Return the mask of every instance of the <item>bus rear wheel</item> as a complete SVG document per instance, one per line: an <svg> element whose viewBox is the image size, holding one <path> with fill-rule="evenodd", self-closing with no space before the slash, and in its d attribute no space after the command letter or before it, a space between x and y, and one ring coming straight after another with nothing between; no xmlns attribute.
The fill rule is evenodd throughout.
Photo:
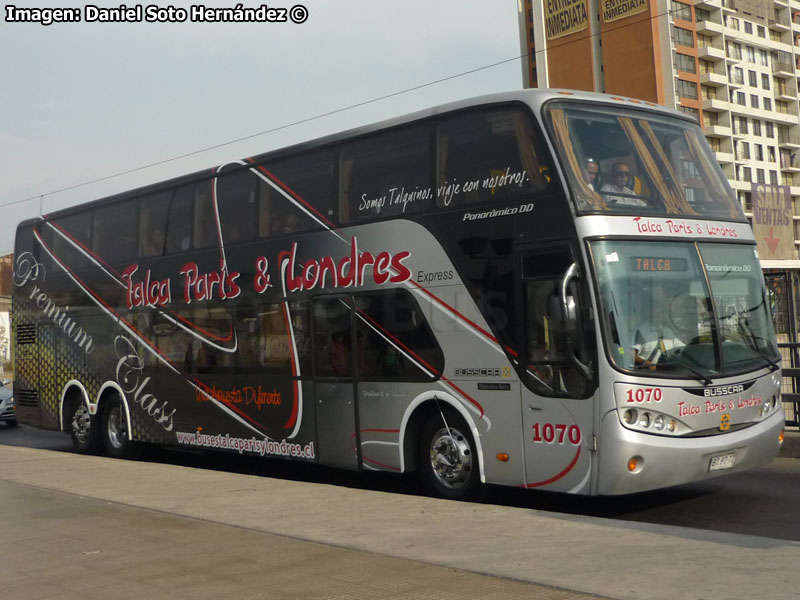
<svg viewBox="0 0 800 600"><path fill-rule="evenodd" d="M480 488L478 459L473 438L468 426L462 417L451 408L434 413L430 421L423 426L420 438L419 455L419 467L422 483L429 492L440 497L457 500L468 500L476 497Z"/></svg>
<svg viewBox="0 0 800 600"><path fill-rule="evenodd" d="M112 397L103 411L102 424L102 433L103 445L108 456L126 459L135 458L138 453L138 445L129 439L128 432L128 424L126 412L122 402L119 397Z"/></svg>
<svg viewBox="0 0 800 600"><path fill-rule="evenodd" d="M74 404L74 409L71 413L70 420L69 429L73 446L78 453L83 454L91 454L96 452L98 447L98 429L96 420L90 413L87 406L83 402L77 401Z"/></svg>

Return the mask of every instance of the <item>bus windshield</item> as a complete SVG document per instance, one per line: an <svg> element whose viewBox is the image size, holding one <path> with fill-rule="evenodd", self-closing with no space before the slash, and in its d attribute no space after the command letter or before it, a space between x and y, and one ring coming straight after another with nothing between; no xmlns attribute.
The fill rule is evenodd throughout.
<svg viewBox="0 0 800 600"><path fill-rule="evenodd" d="M546 114L567 177L577 213L628 213L708 218L745 222L745 218L738 202L697 125L679 118L630 109L562 102L547 105Z"/></svg>
<svg viewBox="0 0 800 600"><path fill-rule="evenodd" d="M710 377L774 365L779 359L760 268L753 246L686 242L646 242L605 240L591 243L592 255L600 293L599 302L608 356L618 368L646 375L692 378L708 381Z"/></svg>

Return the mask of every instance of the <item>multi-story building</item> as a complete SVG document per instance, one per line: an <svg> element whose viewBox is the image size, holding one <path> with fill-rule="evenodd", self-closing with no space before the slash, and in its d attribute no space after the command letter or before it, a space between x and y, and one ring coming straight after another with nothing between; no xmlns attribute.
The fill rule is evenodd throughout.
<svg viewBox="0 0 800 600"><path fill-rule="evenodd" d="M776 326L784 341L796 341L800 293L800 115L798 111L798 87L800 80L800 0L681 0L519 0L521 45L527 60L522 68L525 87L555 87L597 91L638 98L676 108L697 119L754 228L765 273L776 300Z"/></svg>

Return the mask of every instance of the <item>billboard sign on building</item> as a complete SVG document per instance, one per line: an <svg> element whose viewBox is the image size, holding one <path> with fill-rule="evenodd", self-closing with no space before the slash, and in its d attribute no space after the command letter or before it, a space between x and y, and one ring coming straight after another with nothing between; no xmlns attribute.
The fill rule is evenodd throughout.
<svg viewBox="0 0 800 600"><path fill-rule="evenodd" d="M791 195L789 186L771 185L753 183L751 189L751 193L753 217L753 228L756 239L760 258L768 260L775 259L796 259L795 251Z"/></svg>
<svg viewBox="0 0 800 600"><path fill-rule="evenodd" d="M766 20L774 18L774 5L772 0L733 0L730 5L726 5L735 10L756 17Z"/></svg>
<svg viewBox="0 0 800 600"><path fill-rule="evenodd" d="M548 40L554 39L582 31L588 28L587 0L546 0L544 4L545 32Z"/></svg>
<svg viewBox="0 0 800 600"><path fill-rule="evenodd" d="M602 18L604 23L609 23L648 11L648 0L601 0L601 10Z"/></svg>

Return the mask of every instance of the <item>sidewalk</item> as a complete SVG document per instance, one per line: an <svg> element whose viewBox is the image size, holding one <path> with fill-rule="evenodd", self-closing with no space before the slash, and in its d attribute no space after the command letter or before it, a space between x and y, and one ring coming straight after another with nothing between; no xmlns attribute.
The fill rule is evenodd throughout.
<svg viewBox="0 0 800 600"><path fill-rule="evenodd" d="M11 598L149 598L418 598L504 598L583 599L591 596L624 599L782 599L795 596L799 587L800 542L542 512L528 509L464 503L143 462L124 461L5 446L0 448L0 503L5 510L2 538L7 574L0 589Z"/></svg>

